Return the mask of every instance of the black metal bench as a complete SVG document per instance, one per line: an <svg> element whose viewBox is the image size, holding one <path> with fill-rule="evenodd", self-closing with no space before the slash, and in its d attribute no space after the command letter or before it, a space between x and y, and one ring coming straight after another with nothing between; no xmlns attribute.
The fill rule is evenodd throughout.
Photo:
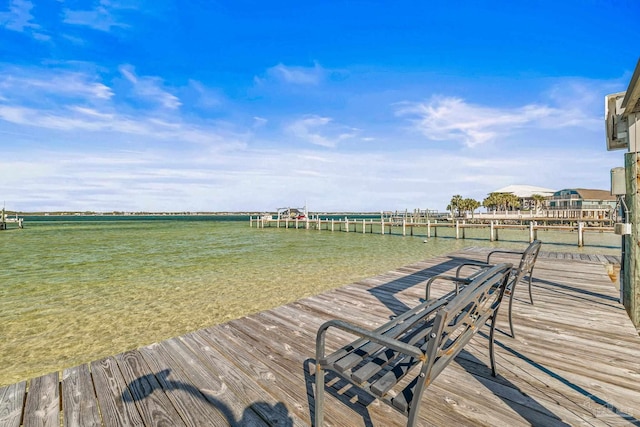
<svg viewBox="0 0 640 427"><path fill-rule="evenodd" d="M506 290L509 297L509 305L508 314L511 336L515 338L512 316L512 308L516 285L528 275L528 287L530 303L533 305L532 291L532 275L542 242L538 240L534 240L524 251L508 250L494 250L488 253L486 262L476 261L466 261L457 268L455 278L444 275L435 276L428 281L426 287L426 299L429 300L430 296L430 289L433 283L440 279L452 280L456 285L456 294L463 287L467 285L475 276L482 273L483 269L491 266L491 257L496 254L500 254L510 256L519 255L520 259L517 267L514 266L511 273L512 277ZM480 269L470 275L465 277L461 277L461 272L466 267L475 267Z"/></svg>
<svg viewBox="0 0 640 427"><path fill-rule="evenodd" d="M322 427L325 386L325 370L331 371L374 397L386 403L409 418L406 426L414 426L417 421L422 393L463 348L482 326L490 319L489 351L492 374L496 375L493 347L493 340L497 311L503 297L513 264L501 264L486 268L467 283L464 288L451 292L440 299L428 300L374 330L368 330L341 320L331 320L322 325L318 331L316 342L316 366L315 427ZM329 328L337 328L360 338L328 355L325 354L325 339Z"/></svg>

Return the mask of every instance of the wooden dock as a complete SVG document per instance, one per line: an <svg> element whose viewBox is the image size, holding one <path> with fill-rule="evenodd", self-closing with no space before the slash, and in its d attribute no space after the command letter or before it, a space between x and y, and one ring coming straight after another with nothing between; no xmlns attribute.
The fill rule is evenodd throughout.
<svg viewBox="0 0 640 427"><path fill-rule="evenodd" d="M417 303L424 293L424 281L435 274L453 270L463 260L484 258L488 248L471 248L407 266L273 309L97 361L0 388L0 423L1 427L26 426L276 426L308 426L312 425L315 333L320 324L331 318L340 318L368 327L380 324ZM618 291L602 264L616 260L604 257L542 252L534 272L533 305L529 304L525 285L519 288L514 303L515 338L510 338L504 306L499 317L496 350L498 378L490 376L486 331L481 331L425 393L421 414L422 426L500 426L607 426L640 425L640 338L618 300ZM354 392L336 380L327 396L325 419L330 426L404 426L407 419L386 406ZM351 337L332 334L331 346L338 347ZM446 289L433 289L434 294L444 293Z"/></svg>
<svg viewBox="0 0 640 427"><path fill-rule="evenodd" d="M404 236L422 236L427 238L438 237L438 229L452 229L456 239L465 238L465 230L472 229L484 229L488 231L488 237L490 241L499 241L499 230L516 230L528 232L529 242L532 242L538 238L538 231L550 231L575 232L577 237L577 246L583 247L585 233L614 233L615 228L611 226L598 226L590 225L586 222L576 222L575 225L569 224L546 224L527 219L515 220L505 224L504 220L476 221L467 222L466 220L444 221L433 220L415 221L404 219L395 220L375 219L350 219L346 217L342 219L323 219L319 217L298 219L279 219L260 217L254 218L250 216L250 227L263 228L269 227L292 229L321 230L376 234L400 234Z"/></svg>

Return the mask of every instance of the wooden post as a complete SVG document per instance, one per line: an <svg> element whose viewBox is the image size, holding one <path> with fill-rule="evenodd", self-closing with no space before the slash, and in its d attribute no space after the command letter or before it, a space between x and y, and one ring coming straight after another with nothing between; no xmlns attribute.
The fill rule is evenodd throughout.
<svg viewBox="0 0 640 427"><path fill-rule="evenodd" d="M402 225L402 235L405 236L406 236L406 218L403 218Z"/></svg>
<svg viewBox="0 0 640 427"><path fill-rule="evenodd" d="M384 230L385 225L384 220L385 219L381 218L381 234L384 235L385 233L385 228Z"/></svg>
<svg viewBox="0 0 640 427"><path fill-rule="evenodd" d="M362 222L362 233L365 234L366 234L366 219L363 219Z"/></svg>
<svg viewBox="0 0 640 427"><path fill-rule="evenodd" d="M430 238L431 236L431 227L430 220L427 220L427 238Z"/></svg>
<svg viewBox="0 0 640 427"><path fill-rule="evenodd" d="M534 221L530 221L529 224L529 243L531 243L535 240L534 237Z"/></svg>
<svg viewBox="0 0 640 427"><path fill-rule="evenodd" d="M308 217L305 218L306 222L306 229L308 230L310 227L310 222Z"/></svg>
<svg viewBox="0 0 640 427"><path fill-rule="evenodd" d="M584 222L578 222L578 245L579 247L583 247L584 245Z"/></svg>
<svg viewBox="0 0 640 427"><path fill-rule="evenodd" d="M462 239L465 239L466 235L465 234L465 229L464 225L466 224L466 220L463 220L462 223L463 227L462 228Z"/></svg>
<svg viewBox="0 0 640 427"><path fill-rule="evenodd" d="M459 222L460 221L456 220L455 225L455 231L456 237L454 238L459 239Z"/></svg>
<svg viewBox="0 0 640 427"><path fill-rule="evenodd" d="M299 220L297 217L295 220L295 229L297 230L299 227Z"/></svg>
<svg viewBox="0 0 640 427"><path fill-rule="evenodd" d="M334 221L335 221L332 217L331 222L331 230L333 233L334 229Z"/></svg>
<svg viewBox="0 0 640 427"><path fill-rule="evenodd" d="M349 222L347 217L345 217L345 220L346 232L349 232Z"/></svg>
<svg viewBox="0 0 640 427"><path fill-rule="evenodd" d="M626 204L629 210L629 221L632 225L631 235L623 235L622 256L621 294L623 305L636 327L640 327L640 247L638 243L640 238L640 153L636 152L625 153L626 197L625 195ZM632 114L629 118L629 135L634 141L636 147L640 147L640 125L639 114Z"/></svg>
<svg viewBox="0 0 640 427"><path fill-rule="evenodd" d="M492 243L495 239L494 234L494 222L492 219L490 222L490 240Z"/></svg>

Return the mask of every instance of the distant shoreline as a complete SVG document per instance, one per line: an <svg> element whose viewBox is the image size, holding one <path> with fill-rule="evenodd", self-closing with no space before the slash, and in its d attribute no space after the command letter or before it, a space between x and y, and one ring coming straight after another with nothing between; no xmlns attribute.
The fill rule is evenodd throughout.
<svg viewBox="0 0 640 427"><path fill-rule="evenodd" d="M26 217L33 216L70 216L75 217L82 216L86 217L115 216L180 216L249 216L262 215L266 213L274 213L263 211L240 211L236 212L228 211L204 212L117 212L119 211L100 213L102 212L25 212L7 211L6 216L22 216ZM374 212L330 212L314 213L314 215L380 215L380 211Z"/></svg>

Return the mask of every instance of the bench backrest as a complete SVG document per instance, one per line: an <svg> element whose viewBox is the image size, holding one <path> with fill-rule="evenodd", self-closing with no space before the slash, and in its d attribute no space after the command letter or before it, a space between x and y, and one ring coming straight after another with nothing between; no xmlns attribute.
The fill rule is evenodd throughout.
<svg viewBox="0 0 640 427"><path fill-rule="evenodd" d="M425 382L422 386L427 387L462 349L473 336L497 310L504 295L513 265L505 262L488 269L476 277L454 298L444 307L437 312L426 351L427 360L422 367L422 376Z"/></svg>
<svg viewBox="0 0 640 427"><path fill-rule="evenodd" d="M541 246L542 241L536 240L527 247L523 253L517 270L516 271L517 276L514 283L518 283L525 275L531 273L535 265Z"/></svg>

